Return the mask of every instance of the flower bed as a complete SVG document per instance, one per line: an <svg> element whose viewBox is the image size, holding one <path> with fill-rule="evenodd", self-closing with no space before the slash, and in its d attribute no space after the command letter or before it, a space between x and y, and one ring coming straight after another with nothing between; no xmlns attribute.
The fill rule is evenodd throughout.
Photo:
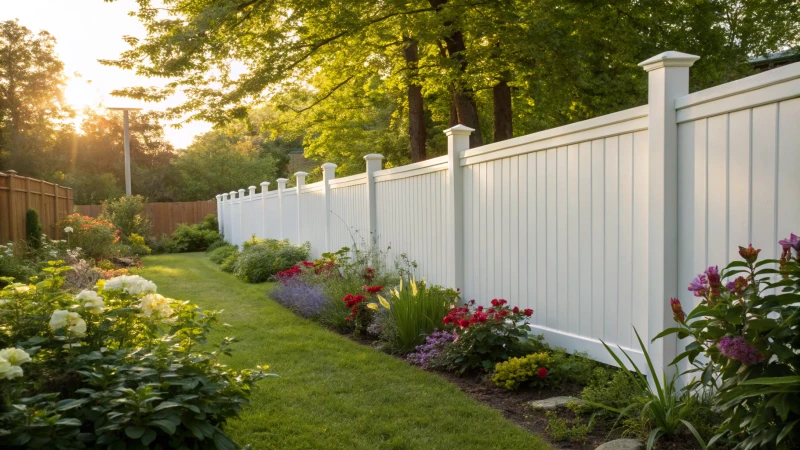
<svg viewBox="0 0 800 450"><path fill-rule="evenodd" d="M237 447L224 432L224 423L240 412L256 382L271 375L264 372L266 366L240 371L230 369L217 361L220 355L229 353L233 339L225 338L214 351L202 350L209 334L217 320L217 312L204 310L188 302L170 299L158 294L154 283L135 275L125 275L98 281L96 290L84 290L75 295L66 290L64 274L71 268L52 261L35 284L11 283L0 292L0 362L0 392L5 400L0 415L3 448L73 448L96 447L204 448L233 449Z"/></svg>

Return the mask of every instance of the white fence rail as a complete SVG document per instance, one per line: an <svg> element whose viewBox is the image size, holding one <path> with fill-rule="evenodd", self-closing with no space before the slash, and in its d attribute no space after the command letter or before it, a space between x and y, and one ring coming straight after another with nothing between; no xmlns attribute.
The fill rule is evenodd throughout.
<svg viewBox="0 0 800 450"><path fill-rule="evenodd" d="M575 351L587 351L596 359L612 363L598 340L621 345L641 364L642 356L630 325L649 338L672 324L668 298L679 297L689 309L695 300L685 288L690 279L709 265L724 265L736 256L737 246L751 243L773 259L779 255L777 240L800 228L800 64L790 65L700 92L688 94L689 68L698 57L668 51L641 64L649 73L649 100L647 105L573 124L476 148L468 149L470 129L460 125L447 130L449 155L381 171L381 155L367 155L367 172L336 180L334 164L324 164L324 181L305 186L305 173L298 172L296 188L286 189L286 179L278 180L278 191L249 189L218 195L220 226L228 241L238 245L252 236L287 239L293 242L311 242L313 257L355 243L390 248L389 259L405 254L418 264L418 274L431 282L462 289L465 298L484 302L498 296L535 311L532 328L553 344ZM677 353L677 341L662 339L648 345L657 365L666 366Z"/></svg>

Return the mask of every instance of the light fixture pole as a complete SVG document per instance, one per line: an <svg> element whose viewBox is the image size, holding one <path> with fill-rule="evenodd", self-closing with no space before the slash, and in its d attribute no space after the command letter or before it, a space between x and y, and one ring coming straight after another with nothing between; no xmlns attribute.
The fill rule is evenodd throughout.
<svg viewBox="0 0 800 450"><path fill-rule="evenodd" d="M124 151L125 173L126 196L130 197L132 194L130 164L130 152L129 111L136 111L141 110L141 108L123 107L113 107L108 110L119 110L123 111L124 141Z"/></svg>

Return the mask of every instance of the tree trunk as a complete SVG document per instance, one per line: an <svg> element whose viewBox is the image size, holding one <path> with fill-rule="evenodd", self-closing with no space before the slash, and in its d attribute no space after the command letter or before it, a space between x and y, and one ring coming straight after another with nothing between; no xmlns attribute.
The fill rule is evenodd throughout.
<svg viewBox="0 0 800 450"><path fill-rule="evenodd" d="M409 73L409 78L407 90L409 113L409 128L411 151L411 158L412 162L424 161L427 157L426 150L427 131L425 122L424 105L421 86L417 79L418 51L417 41L407 37L403 51Z"/></svg>
<svg viewBox="0 0 800 450"><path fill-rule="evenodd" d="M511 90L505 78L493 87L494 130L494 142L505 140L513 137L512 110Z"/></svg>
<svg viewBox="0 0 800 450"><path fill-rule="evenodd" d="M459 84L453 84L453 102L457 115L458 123L469 127L475 130L470 136L470 147L473 148L483 145L479 122L479 117L475 100L474 101L472 90ZM460 30L455 29L449 35L444 37L448 58L455 60L459 63L459 72L464 73L467 67L467 61L464 56L466 49L463 34ZM430 5L439 11L448 0L429 0ZM444 21L447 27L453 24L449 21Z"/></svg>

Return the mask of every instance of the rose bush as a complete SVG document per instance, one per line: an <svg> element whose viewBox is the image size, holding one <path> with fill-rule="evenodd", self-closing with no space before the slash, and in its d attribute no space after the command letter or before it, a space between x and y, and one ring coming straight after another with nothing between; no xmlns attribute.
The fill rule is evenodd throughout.
<svg viewBox="0 0 800 450"><path fill-rule="evenodd" d="M0 293L0 389L5 404L0 411L0 431L3 448L237 448L223 430L225 422L239 413L256 381L272 375L265 373L266 366L250 370L232 370L219 362L219 355L229 354L233 339L226 338L215 350L206 350L207 338L217 320L217 312L204 310L188 302L170 299L158 294L156 285L134 274L99 281L95 290L83 290L75 296L64 289L64 274L70 268L52 261L33 285L10 282Z"/></svg>
<svg viewBox="0 0 800 450"><path fill-rule="evenodd" d="M59 225L62 229L70 228L74 231L67 233L70 248L80 247L86 256L97 260L110 257L118 253L119 249L118 245L121 240L120 235L120 231L115 228L114 224L106 220L93 218L76 213L66 217Z"/></svg>

